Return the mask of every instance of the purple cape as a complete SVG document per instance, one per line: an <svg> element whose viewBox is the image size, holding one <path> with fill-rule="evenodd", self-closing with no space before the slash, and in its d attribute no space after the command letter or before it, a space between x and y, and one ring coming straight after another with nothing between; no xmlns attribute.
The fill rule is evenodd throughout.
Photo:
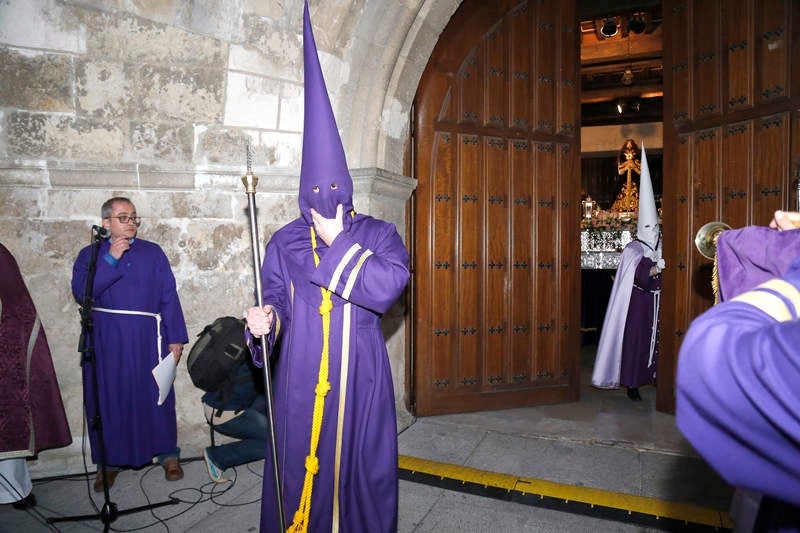
<svg viewBox="0 0 800 533"><path fill-rule="evenodd" d="M262 271L264 304L274 306L278 318L269 339L274 361L274 400L277 446L287 525L291 524L302 490L311 432L312 413L323 342L320 286L332 290L329 377L331 389L326 397L317 457L320 465L313 486L309 531L330 531L335 519L341 531L387 532L396 530L398 492L397 469L397 434L394 393L390 365L381 328L381 316L401 294L408 280L408 253L394 226L368 216L355 215L349 232L339 234L329 249L318 238L319 267L314 266L309 227L301 217L278 230L267 245ZM271 456L268 452L265 466L261 521L261 531L277 531L277 525Z"/></svg>
<svg viewBox="0 0 800 533"><path fill-rule="evenodd" d="M47 340L35 308L14 256L0 243L0 307L2 314L0 318L0 432L0 459L32 456L43 450L69 445L72 440Z"/></svg>
<svg viewBox="0 0 800 533"><path fill-rule="evenodd" d="M118 314L92 311L93 329L92 342L95 354L100 406L95 405L92 387L92 364L84 364L84 395L87 417L91 421L98 409L102 421L107 464L140 466L151 461L154 456L174 450L177 442L174 389L161 406L157 406L158 390L151 372L161 356L169 353L168 344L187 343L188 337L174 277L167 257L157 244L137 238L115 267L103 258L111 246L107 239L100 243L93 292L94 308L161 313L162 344L157 348L156 319L150 316ZM78 302L82 302L91 250L89 246L81 250L74 265L72 283L73 293ZM98 436L94 424L89 423L92 461L99 463Z"/></svg>

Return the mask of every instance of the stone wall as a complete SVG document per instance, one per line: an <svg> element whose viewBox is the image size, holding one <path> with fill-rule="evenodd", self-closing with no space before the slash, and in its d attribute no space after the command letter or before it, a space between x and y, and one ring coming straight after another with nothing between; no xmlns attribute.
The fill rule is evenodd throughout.
<svg viewBox="0 0 800 533"><path fill-rule="evenodd" d="M91 225L99 222L100 203L114 194L131 197L143 219L140 236L160 243L171 260L191 338L218 315L239 315L253 291L246 198L240 179L245 170L245 145L253 146L254 173L261 177L257 196L262 244L280 226L297 216L297 192L302 140L302 0L151 0L143 3L120 0L6 0L0 4L0 239L16 256L41 315L50 344L74 439L72 447L44 452L32 467L34 476L82 470L82 386L77 348L80 329L78 309L69 289L73 261L79 249L89 243ZM440 32L460 2L456 0L310 0L310 4L320 56L354 180L356 210L393 221L402 235L405 230L405 207L416 181L402 175L410 107L419 79ZM179 442L186 456L198 455L207 440L198 392L183 372L177 379ZM401 423L405 425L405 306L402 298L384 318Z"/></svg>

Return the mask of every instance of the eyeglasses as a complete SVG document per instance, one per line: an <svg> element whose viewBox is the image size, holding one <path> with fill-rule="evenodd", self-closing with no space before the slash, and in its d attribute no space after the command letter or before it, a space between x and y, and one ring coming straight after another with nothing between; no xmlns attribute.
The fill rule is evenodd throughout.
<svg viewBox="0 0 800 533"><path fill-rule="evenodd" d="M110 218L114 218L118 219L120 223L125 224L132 223L137 226L139 226L141 222L141 217L121 216L111 216Z"/></svg>

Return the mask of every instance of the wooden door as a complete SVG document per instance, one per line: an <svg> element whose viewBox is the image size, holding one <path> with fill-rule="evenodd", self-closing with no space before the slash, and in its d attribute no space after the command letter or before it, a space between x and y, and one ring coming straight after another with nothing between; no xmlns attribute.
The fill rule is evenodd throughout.
<svg viewBox="0 0 800 533"><path fill-rule="evenodd" d="M664 248L666 265L662 296L661 350L658 368L657 409L674 413L674 380L681 340L692 320L714 303L711 287L712 261L702 257L692 244L696 231L706 223L718 219L735 228L751 225L766 225L777 208L795 208L789 187L791 178L800 171L800 124L800 59L800 2L792 0L665 0L663 6L665 29L665 104L664 145Z"/></svg>
<svg viewBox="0 0 800 533"><path fill-rule="evenodd" d="M413 200L414 233L413 372L412 409L419 415L501 408L577 400L579 383L580 285L579 234L579 33L574 1L465 0L442 34L421 80L415 102L413 150L414 177L420 181Z"/></svg>

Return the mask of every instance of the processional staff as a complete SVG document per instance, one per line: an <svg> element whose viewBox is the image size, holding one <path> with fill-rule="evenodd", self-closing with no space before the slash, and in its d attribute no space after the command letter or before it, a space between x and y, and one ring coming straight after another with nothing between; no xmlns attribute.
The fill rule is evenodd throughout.
<svg viewBox="0 0 800 533"><path fill-rule="evenodd" d="M258 182L258 177L252 174L252 161L250 144L247 144L247 173L242 178L248 200L252 255L257 303L259 308L263 308L260 248L258 232L255 195ZM268 418L271 456L279 524L279 531L286 531L284 513L283 498L281 486L276 444L272 389L271 384L271 374L266 346L262 343L262 363L264 371L264 377L265 395Z"/></svg>

